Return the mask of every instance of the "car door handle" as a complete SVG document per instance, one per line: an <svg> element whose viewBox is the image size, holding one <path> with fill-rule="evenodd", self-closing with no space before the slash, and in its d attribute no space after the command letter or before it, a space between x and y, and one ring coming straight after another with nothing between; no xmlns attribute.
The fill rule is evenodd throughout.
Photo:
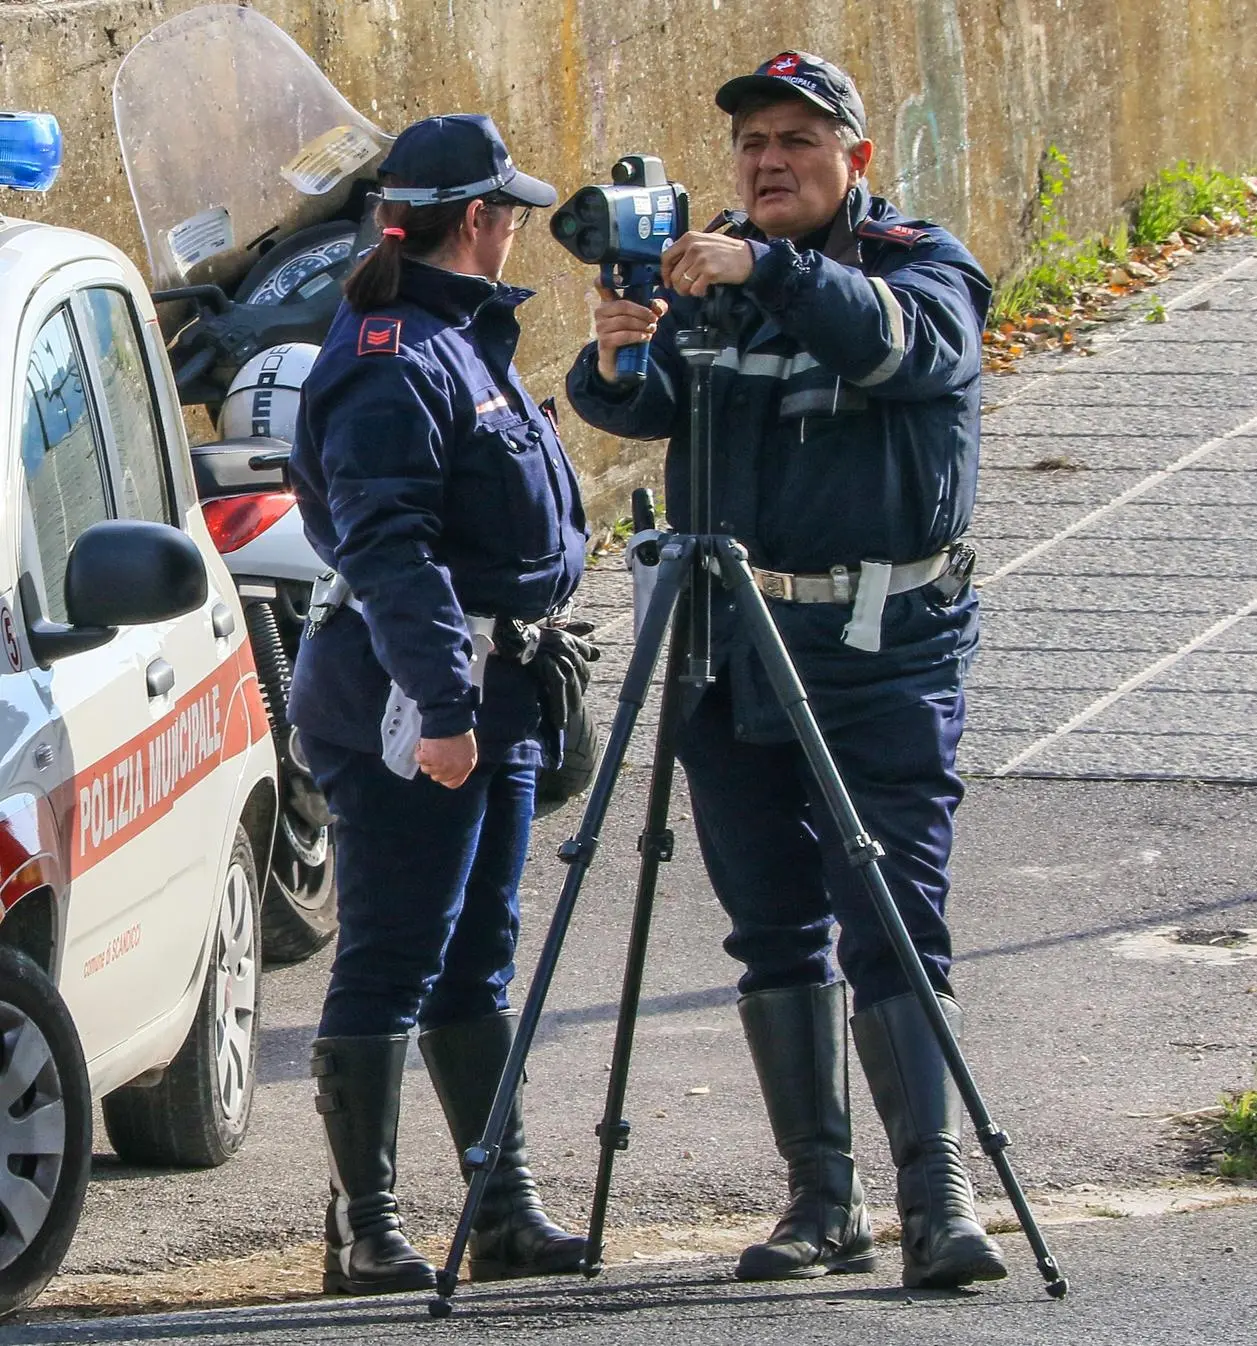
<svg viewBox="0 0 1257 1346"><path fill-rule="evenodd" d="M175 673L173 668L164 658L157 658L148 664L146 671L147 688L150 699L165 695L172 690L175 684Z"/></svg>
<svg viewBox="0 0 1257 1346"><path fill-rule="evenodd" d="M220 600L214 604L211 615L212 627L215 637L224 638L230 635L235 629L235 618L230 608Z"/></svg>

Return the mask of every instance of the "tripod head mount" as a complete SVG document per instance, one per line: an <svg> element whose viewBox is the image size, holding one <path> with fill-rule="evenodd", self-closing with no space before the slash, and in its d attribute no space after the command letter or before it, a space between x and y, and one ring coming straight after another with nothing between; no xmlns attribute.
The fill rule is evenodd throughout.
<svg viewBox="0 0 1257 1346"><path fill-rule="evenodd" d="M677 352L690 363L710 366L721 350L732 343L741 325L748 301L739 286L717 285L701 300L696 326L676 332Z"/></svg>

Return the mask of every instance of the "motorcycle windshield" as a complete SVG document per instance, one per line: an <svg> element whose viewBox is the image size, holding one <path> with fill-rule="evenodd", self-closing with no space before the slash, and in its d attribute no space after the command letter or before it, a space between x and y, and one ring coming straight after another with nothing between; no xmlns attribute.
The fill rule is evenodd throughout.
<svg viewBox="0 0 1257 1346"><path fill-rule="evenodd" d="M211 4L190 10L157 27L124 58L112 90L115 122L129 184L146 245L155 289L214 282L230 291L266 249L298 229L338 217L357 178L369 177L393 139L355 111L292 38L253 8Z"/></svg>

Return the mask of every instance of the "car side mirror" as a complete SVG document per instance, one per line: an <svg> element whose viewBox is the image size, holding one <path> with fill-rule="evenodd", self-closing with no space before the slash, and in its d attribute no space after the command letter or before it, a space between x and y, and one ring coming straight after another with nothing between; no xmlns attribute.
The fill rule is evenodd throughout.
<svg viewBox="0 0 1257 1346"><path fill-rule="evenodd" d="M165 524L132 520L107 520L88 527L73 544L68 558L64 580L68 625L43 619L31 576L23 574L18 584L31 650L41 667L46 667L57 659L103 645L113 638L119 626L170 620L201 607L209 593L204 559L195 542L180 530Z"/></svg>

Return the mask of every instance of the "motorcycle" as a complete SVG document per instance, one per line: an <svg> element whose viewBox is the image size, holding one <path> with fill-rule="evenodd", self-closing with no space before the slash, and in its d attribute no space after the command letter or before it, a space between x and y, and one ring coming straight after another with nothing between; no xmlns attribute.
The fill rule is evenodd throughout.
<svg viewBox="0 0 1257 1346"><path fill-rule="evenodd" d="M156 28L125 57L114 80L114 117L123 161L150 263L153 290L181 405L205 408L219 437L191 448L197 485L209 529L237 582L279 757L283 791L275 852L263 902L264 951L273 962L301 959L325 944L335 931L334 830L286 717L287 693L314 579L324 568L306 540L285 474L299 381L283 372L310 360L339 307L342 281L358 255L379 240L373 217L374 171L394 139L355 110L293 39L255 10L233 5L206 5L182 13ZM562 765L538 774L538 808L550 809L588 788L596 763L600 734L587 707L569 729Z"/></svg>

